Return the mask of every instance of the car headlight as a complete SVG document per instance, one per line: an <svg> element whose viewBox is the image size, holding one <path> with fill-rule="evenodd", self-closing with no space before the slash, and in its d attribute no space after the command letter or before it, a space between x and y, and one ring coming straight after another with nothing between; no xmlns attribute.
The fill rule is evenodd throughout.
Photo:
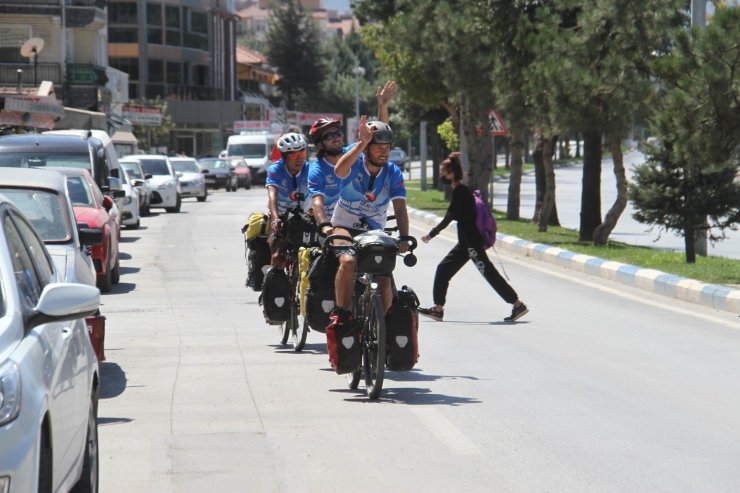
<svg viewBox="0 0 740 493"><path fill-rule="evenodd" d="M8 361L0 365L0 426L4 426L17 418L20 412L21 402L21 378L20 371L17 365L13 361Z"/></svg>
<svg viewBox="0 0 740 493"><path fill-rule="evenodd" d="M175 185L173 182L166 182L160 185L159 184L158 190L167 190L174 187L172 186Z"/></svg>
<svg viewBox="0 0 740 493"><path fill-rule="evenodd" d="M132 197L130 196L125 196L123 201L124 205L127 205L131 203L132 201Z"/></svg>

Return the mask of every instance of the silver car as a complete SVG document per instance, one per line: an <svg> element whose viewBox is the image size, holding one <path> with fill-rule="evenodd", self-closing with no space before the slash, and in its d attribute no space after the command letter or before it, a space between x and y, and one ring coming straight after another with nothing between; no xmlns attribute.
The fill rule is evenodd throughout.
<svg viewBox="0 0 740 493"><path fill-rule="evenodd" d="M170 157L169 159L178 177L180 185L182 197L196 197L199 202L206 202L207 195L207 191L204 173L198 165L197 161L193 158L183 157Z"/></svg>
<svg viewBox="0 0 740 493"><path fill-rule="evenodd" d="M132 185L137 189L140 203L140 216L143 217L150 214L150 209L152 193L152 189L147 180L152 176L145 174L141 164L137 161L123 161L119 163L123 169L127 172Z"/></svg>
<svg viewBox="0 0 740 493"><path fill-rule="evenodd" d="M98 457L97 406L100 379L97 361L82 318L96 313L100 300L100 292L93 286L60 282L64 276L56 267L35 228L6 198L0 197L0 311L0 459L0 492L65 491L98 491Z"/></svg>

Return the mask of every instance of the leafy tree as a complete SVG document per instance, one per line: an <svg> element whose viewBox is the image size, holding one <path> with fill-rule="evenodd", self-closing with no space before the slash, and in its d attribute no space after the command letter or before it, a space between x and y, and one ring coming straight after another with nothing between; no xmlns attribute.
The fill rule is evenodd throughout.
<svg viewBox="0 0 740 493"><path fill-rule="evenodd" d="M633 216L636 220L684 235L687 264L696 261L694 242L697 231L708 230L710 241L722 240L726 229L736 229L740 218L740 184L735 176L740 170L740 74L740 9L719 9L706 30L683 31L677 35L675 48L671 54L657 61L656 66L665 90L651 128L659 143L648 152L649 161L636 169L635 184L628 187L636 210Z"/></svg>
<svg viewBox="0 0 740 493"><path fill-rule="evenodd" d="M287 108L297 108L296 103L305 104L318 94L325 76L326 70L322 61L321 36L313 20L296 0L276 0L273 5L266 35L267 45L267 56L271 64L277 67L281 77L277 84L284 96Z"/></svg>
<svg viewBox="0 0 740 493"><path fill-rule="evenodd" d="M161 124L157 126L145 125L132 125L132 133L136 136L139 148L151 151L153 147L160 147L168 145L171 132L175 126L173 121L167 110L167 102L158 97L152 100L144 99L136 100L129 103L130 106L151 107L159 107L161 114Z"/></svg>

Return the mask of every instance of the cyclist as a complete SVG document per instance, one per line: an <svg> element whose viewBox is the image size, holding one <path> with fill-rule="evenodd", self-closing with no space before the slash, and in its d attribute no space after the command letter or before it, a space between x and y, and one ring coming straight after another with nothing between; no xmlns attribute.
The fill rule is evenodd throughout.
<svg viewBox="0 0 740 493"><path fill-rule="evenodd" d="M308 192L308 166L306 162L306 151L307 143L305 137L301 133L291 132L283 135L278 139L277 147L282 157L267 169L266 187L268 192L268 207L271 224L271 232L269 241L272 257L271 264L280 268L284 267L284 253L287 241L281 233L280 216L287 210L300 206L307 212L308 201L304 200Z"/></svg>
<svg viewBox="0 0 740 493"><path fill-rule="evenodd" d="M348 151L351 146L344 146L343 134L341 129L342 123L338 120L327 118L319 118L312 126L309 132L309 138L317 147L317 157L309 166L309 192L313 209L317 224L326 224L330 220L339 195L341 180L337 178L334 169L341 155ZM389 79L382 88L378 87L376 91L376 97L378 105L378 120L387 123L389 119L388 104L397 93L397 84ZM327 226L323 228L325 234L331 234L331 228Z"/></svg>
<svg viewBox="0 0 740 493"><path fill-rule="evenodd" d="M393 132L388 124L378 121L369 121L363 115L359 127L359 142L340 157L335 168L336 176L342 180L340 194L332 218L332 234L350 236L371 230L383 230L386 223L388 206L392 203L400 235L407 236L409 231L409 222L405 199L406 193L402 170L394 164L387 161L393 140ZM339 267L335 280L336 307L332 315L335 322L346 323L353 318L350 312L355 270L355 252L351 245L345 243L347 248L338 249ZM392 302L391 278L379 276L378 281L386 313ZM399 242L399 253L405 253L408 249L408 242Z"/></svg>

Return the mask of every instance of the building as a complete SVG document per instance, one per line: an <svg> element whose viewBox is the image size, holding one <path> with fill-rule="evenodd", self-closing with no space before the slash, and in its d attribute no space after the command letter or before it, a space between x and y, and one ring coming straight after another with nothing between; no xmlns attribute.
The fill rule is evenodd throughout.
<svg viewBox="0 0 740 493"><path fill-rule="evenodd" d="M174 124L167 147L169 151L199 156L217 154L224 146L233 121L241 119L242 108L238 96L236 54L236 34L238 18L234 13L233 0L191 0L184 2L177 0L117 0L108 2L109 23L108 30L108 53L110 66L129 74L128 93L131 100L146 101L160 99L166 101L168 112Z"/></svg>

